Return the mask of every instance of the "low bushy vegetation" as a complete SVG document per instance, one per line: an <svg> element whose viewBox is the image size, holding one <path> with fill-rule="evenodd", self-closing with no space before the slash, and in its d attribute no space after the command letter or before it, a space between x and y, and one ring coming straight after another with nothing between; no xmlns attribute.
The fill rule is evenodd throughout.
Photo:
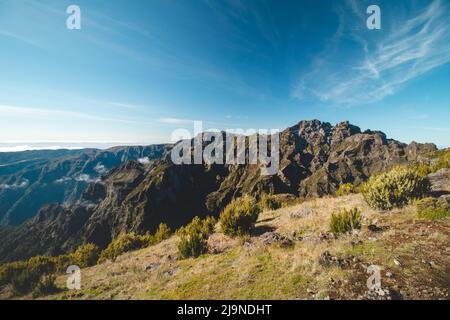
<svg viewBox="0 0 450 320"><path fill-rule="evenodd" d="M361 229L361 217L362 219L361 213L358 208L354 208L349 210L345 209L338 213L334 213L331 215L330 224L329 222L330 231L337 234L350 232L354 229Z"/></svg>
<svg viewBox="0 0 450 320"><path fill-rule="evenodd" d="M79 247L76 251L71 254L69 260L71 264L76 265L82 268L88 267L97 264L100 255L100 251L99 247L91 243L89 243Z"/></svg>
<svg viewBox="0 0 450 320"><path fill-rule="evenodd" d="M276 210L282 207L282 201L276 195L262 194L260 199L260 203L259 204L262 209L267 210Z"/></svg>
<svg viewBox="0 0 450 320"><path fill-rule="evenodd" d="M140 249L144 247L149 245L149 235L139 235L133 232L128 233L123 233L119 235L116 239L111 242L105 250L101 253L99 262L102 262L108 260L114 261L120 255L126 252Z"/></svg>
<svg viewBox="0 0 450 320"><path fill-rule="evenodd" d="M431 158L427 163L419 162L411 164L409 167L417 171L420 176L424 177L431 173L433 173L445 168L450 168L450 149L445 149L447 150L442 150L434 152L428 155L429 158Z"/></svg>
<svg viewBox="0 0 450 320"><path fill-rule="evenodd" d="M169 228L167 224L161 223L158 228L154 235L151 236L149 240L149 244L152 245L158 244L159 243L167 239L171 236L172 233L170 228Z"/></svg>
<svg viewBox="0 0 450 320"><path fill-rule="evenodd" d="M450 218L450 206L446 202L442 202L435 198L428 197L420 200L415 203L416 207L419 218L434 220L441 219Z"/></svg>
<svg viewBox="0 0 450 320"><path fill-rule="evenodd" d="M254 226L258 218L260 212L260 208L253 197L247 195L241 198L234 200L229 204L224 209L220 216L220 222L223 233L233 237L238 236L242 236L250 233Z"/></svg>
<svg viewBox="0 0 450 320"><path fill-rule="evenodd" d="M143 235L139 235L133 232L120 234L115 240L114 239L102 253L101 251L99 262L101 263L107 260L113 261L120 255L126 252L136 250L152 245L154 245L170 237L171 231L169 227L165 224L161 223L158 228L154 235L147 233Z"/></svg>
<svg viewBox="0 0 450 320"><path fill-rule="evenodd" d="M119 255L125 252L138 249L150 245L156 244L170 237L171 233L170 229L167 225L162 223L154 234L137 235L133 233L122 234L116 239L101 253L99 247L91 243L85 244L77 248L73 253L51 257L52 256L36 256L24 261L13 262L0 265L0 286L3 285L11 284L14 292L18 295L27 294L34 290L33 295L47 294L51 293L54 288L54 274L64 272L71 265L76 265L83 268L92 266L107 259L113 260Z"/></svg>
<svg viewBox="0 0 450 320"><path fill-rule="evenodd" d="M180 238L178 249L180 253L183 258L193 257L197 257L207 252L207 242L209 235L213 232L216 221L213 217L208 217L202 220L198 217L195 217L190 224L180 228L177 232L177 234Z"/></svg>
<svg viewBox="0 0 450 320"><path fill-rule="evenodd" d="M0 266L0 284L2 285L11 284L14 292L18 295L29 293L37 286L42 277L42 276L56 272L58 265L58 261L55 257L37 256L25 261L21 261L9 263Z"/></svg>
<svg viewBox="0 0 450 320"><path fill-rule="evenodd" d="M56 277L55 275L44 275L41 279L40 281L33 292L33 297L35 298L46 295L53 294L59 291L59 290L55 283Z"/></svg>
<svg viewBox="0 0 450 320"><path fill-rule="evenodd" d="M342 196L351 194L356 193L356 191L354 185L351 183L345 183L341 184L336 192L336 196Z"/></svg>
<svg viewBox="0 0 450 320"><path fill-rule="evenodd" d="M362 191L364 198L370 207L381 210L390 210L394 208L400 208L410 203L414 200L425 197L430 191L431 186L429 180L425 177L423 177L414 169L403 167L396 167L391 170L382 174L373 176L366 182L362 188Z"/></svg>

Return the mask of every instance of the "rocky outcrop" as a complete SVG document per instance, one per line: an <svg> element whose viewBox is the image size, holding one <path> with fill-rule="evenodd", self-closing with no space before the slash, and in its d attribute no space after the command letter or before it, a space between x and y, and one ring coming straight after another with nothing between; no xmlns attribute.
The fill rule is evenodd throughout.
<svg viewBox="0 0 450 320"><path fill-rule="evenodd" d="M135 161L129 161L105 174L100 181L89 186L77 203L67 206L52 206L42 208L37 217L16 229L0 232L6 240L0 245L0 256L4 261L36 254L45 254L72 250L81 243L92 242L104 247L122 231L153 232L162 221L174 229L186 224L195 216L216 215L233 199L247 193L257 196L264 192L279 194L290 194L306 198L335 193L340 184L348 182L359 184L373 174L385 170L393 165L415 159L424 150L437 149L431 145L424 147L418 144L411 146L389 139L382 132L374 131L361 132L359 128L345 121L335 125L314 120L302 121L280 133L280 163L278 175L261 176L259 165L173 165L168 153L148 166ZM31 245L25 249L13 245L17 239Z"/></svg>

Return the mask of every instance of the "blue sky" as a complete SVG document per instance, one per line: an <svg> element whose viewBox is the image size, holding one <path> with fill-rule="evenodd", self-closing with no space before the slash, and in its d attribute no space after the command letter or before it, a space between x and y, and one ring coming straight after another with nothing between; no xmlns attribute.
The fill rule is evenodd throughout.
<svg viewBox="0 0 450 320"><path fill-rule="evenodd" d="M365 129L383 130L390 137L403 141L433 142L442 147L449 146L450 124L450 2L443 0L423 1L332 1L190 0L126 0L47 0L0 0L0 144L60 143L83 145L102 143L107 145L169 142L172 130L180 127L191 129L191 120L203 120L205 129L250 128L282 129L304 119L317 119L334 123L347 120ZM366 8L373 3L381 7L382 30L369 30L366 26ZM66 9L71 3L81 7L81 30L67 30L66 25Z"/></svg>

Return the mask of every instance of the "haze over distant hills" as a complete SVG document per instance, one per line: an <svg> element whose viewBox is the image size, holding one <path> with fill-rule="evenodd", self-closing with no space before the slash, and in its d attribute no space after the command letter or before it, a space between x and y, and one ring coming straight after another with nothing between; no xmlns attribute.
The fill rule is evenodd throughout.
<svg viewBox="0 0 450 320"><path fill-rule="evenodd" d="M105 150L93 149L76 149L40 150L17 152L0 152L0 221L2 225L13 224L19 224L34 216L43 204L54 203L66 204L77 200L89 183L97 181L101 175L129 160L151 161L161 156L165 149L164 145L154 145L146 147L116 147Z"/></svg>

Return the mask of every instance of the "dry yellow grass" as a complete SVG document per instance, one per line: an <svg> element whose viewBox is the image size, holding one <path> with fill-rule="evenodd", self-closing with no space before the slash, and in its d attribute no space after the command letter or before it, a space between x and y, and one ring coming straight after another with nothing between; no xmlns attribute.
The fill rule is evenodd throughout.
<svg viewBox="0 0 450 320"><path fill-rule="evenodd" d="M251 244L244 244L240 241L223 235L218 226L208 242L210 253L195 259L180 259L177 249L178 238L174 236L160 244L122 255L114 262L108 262L82 270L82 290L76 291L65 290L55 295L43 298L48 299L298 299L357 298L364 294L367 275L355 268L325 267L319 263L319 256L326 250L339 257L356 256L365 265L375 264L381 266L384 275L388 270L396 275L395 279L386 280L385 285L402 292L405 298L420 298L415 287L431 275L436 278L432 285L449 292L449 236L450 224L448 220L431 222L418 220L413 207L387 212L378 212L369 208L359 194L340 197L328 197L306 201L300 204L262 213L258 219L256 234L250 239ZM362 212L363 220L361 232L354 234L341 235L336 239L324 239L319 236L328 232L330 214L344 208L350 209L357 206ZM290 235L294 232L304 238L287 248L274 245L265 245L258 240L258 235L271 229L282 235ZM291 214L310 207L312 214L294 219ZM434 259L431 272L419 259ZM367 226L373 223L384 229L378 232L368 231ZM57 286L65 288L66 274L57 278ZM403 262L401 267L394 264L394 258ZM434 250L433 255L428 252Z"/></svg>

